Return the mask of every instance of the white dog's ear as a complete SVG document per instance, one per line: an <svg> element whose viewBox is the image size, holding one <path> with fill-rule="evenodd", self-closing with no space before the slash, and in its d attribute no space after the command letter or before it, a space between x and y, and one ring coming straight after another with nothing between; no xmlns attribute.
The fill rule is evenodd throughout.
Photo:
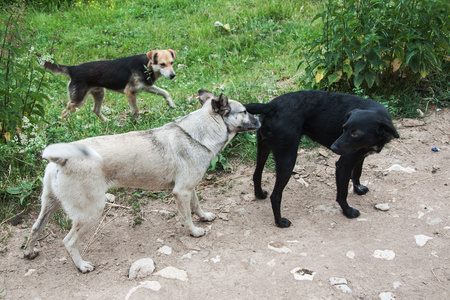
<svg viewBox="0 0 450 300"><path fill-rule="evenodd" d="M200 89L198 92L199 94L198 98L201 105L203 106L205 102L211 99L214 99L218 97L216 96L210 92L209 91Z"/></svg>
<svg viewBox="0 0 450 300"><path fill-rule="evenodd" d="M225 95L221 94L220 95L218 99L213 99L211 102L214 112L215 112L221 115L225 115L229 113L231 109L229 105L228 104L228 99Z"/></svg>

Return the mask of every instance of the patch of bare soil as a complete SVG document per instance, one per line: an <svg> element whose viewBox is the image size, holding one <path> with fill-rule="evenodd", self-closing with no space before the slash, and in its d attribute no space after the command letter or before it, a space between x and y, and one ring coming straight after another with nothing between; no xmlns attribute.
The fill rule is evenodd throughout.
<svg viewBox="0 0 450 300"><path fill-rule="evenodd" d="M152 199L144 208L143 224L132 227L134 217L125 208L111 207L94 236L95 229L85 239L81 249L88 248L84 257L96 265L95 271L88 274L80 274L71 261L61 242L66 233L53 224L48 227L39 246L41 254L33 260L24 259L20 247L35 220L35 213L23 224L9 227L12 236L6 240L6 247L0 255L0 298L13 299L260 299L449 299L450 292L450 110L441 110L422 120L399 120L395 122L402 139L393 140L381 153L367 157L361 182L370 188L370 192L362 197L350 192L348 202L362 213L359 218L350 220L343 216L335 200L334 165L338 157L326 149L299 150L298 163L283 196L282 214L293 222L290 228L282 229L275 227L269 200L254 200L251 176L254 166L237 165L234 173L219 178L219 185L201 185L198 190L203 195L202 208L219 216L214 222L199 225L208 228L207 234L200 238L189 237L177 218L169 215L176 212L175 204ZM157 266L154 274L136 280L128 280L128 271L132 263L141 258L152 258ZM163 278L155 273L169 266L187 272L187 280ZM267 190L272 191L275 173L267 171L264 175L264 185ZM385 212L374 207L384 203ZM431 151L436 146L440 151Z"/></svg>

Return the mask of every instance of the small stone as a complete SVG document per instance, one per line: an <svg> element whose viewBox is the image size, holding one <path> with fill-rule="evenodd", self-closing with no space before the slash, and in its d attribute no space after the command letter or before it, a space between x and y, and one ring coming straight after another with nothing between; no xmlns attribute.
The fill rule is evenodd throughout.
<svg viewBox="0 0 450 300"><path fill-rule="evenodd" d="M217 257L211 259L212 262L213 260L213 263L217 263L221 261L221 259L220 255L215 256Z"/></svg>
<svg viewBox="0 0 450 300"><path fill-rule="evenodd" d="M399 171L408 173L412 173L416 171L413 168L409 167L405 168L398 164L394 164L389 168L384 171L390 172L393 171Z"/></svg>
<svg viewBox="0 0 450 300"><path fill-rule="evenodd" d="M193 250L188 253L182 256L181 259L191 259L194 253L195 254L199 252L195 250Z"/></svg>
<svg viewBox="0 0 450 300"><path fill-rule="evenodd" d="M293 274L295 280L299 280L303 281L304 280L308 280L312 281L316 273L316 272L313 271L308 269L297 267L299 268L293 268L295 269L291 270L291 274Z"/></svg>
<svg viewBox="0 0 450 300"><path fill-rule="evenodd" d="M395 295L393 293L389 292L383 292L379 294L379 296L380 300L395 300Z"/></svg>
<svg viewBox="0 0 450 300"><path fill-rule="evenodd" d="M351 251L348 251L346 254L347 257L351 259L354 259L355 257L355 252Z"/></svg>
<svg viewBox="0 0 450 300"><path fill-rule="evenodd" d="M376 204L375 207L377 209L383 211L388 211L390 208L388 203L378 203L380 204Z"/></svg>
<svg viewBox="0 0 450 300"><path fill-rule="evenodd" d="M115 196L113 194L107 193L105 194L106 200L106 201L110 203L114 203L115 201Z"/></svg>
<svg viewBox="0 0 450 300"><path fill-rule="evenodd" d="M37 269L29 269L25 275L23 276L26 277L32 275L36 270Z"/></svg>
<svg viewBox="0 0 450 300"><path fill-rule="evenodd" d="M158 253L159 252L163 254L170 255L172 252L172 248L168 246L165 245L161 247L158 249Z"/></svg>
<svg viewBox="0 0 450 300"><path fill-rule="evenodd" d="M142 278L151 275L155 269L154 261L150 258L144 258L138 260L131 265L129 272L129 278L131 279Z"/></svg>
<svg viewBox="0 0 450 300"><path fill-rule="evenodd" d="M140 288L144 288L152 290L156 292L160 290L161 288L161 286L159 282L155 281L144 281L146 282L141 282L139 286L135 287L132 288L125 297L125 300L128 300L135 291Z"/></svg>
<svg viewBox="0 0 450 300"><path fill-rule="evenodd" d="M175 268L175 267L170 266L161 270L154 274L165 278L172 279L177 279L182 281L186 281L188 280L187 273L186 271Z"/></svg>
<svg viewBox="0 0 450 300"><path fill-rule="evenodd" d="M433 239L434 238L424 235L416 235L414 236L416 241L417 245L421 247L425 245L429 240Z"/></svg>
<svg viewBox="0 0 450 300"><path fill-rule="evenodd" d="M430 219L429 217L426 222L428 225L433 226L434 226L442 222L442 219L438 218Z"/></svg>
<svg viewBox="0 0 450 300"><path fill-rule="evenodd" d="M268 248L277 252L282 253L288 253L292 251L283 244L284 243L271 241L268 245Z"/></svg>
<svg viewBox="0 0 450 300"><path fill-rule="evenodd" d="M388 260L391 260L395 258L395 253L393 251L389 250L375 250L373 254L374 257L376 258Z"/></svg>

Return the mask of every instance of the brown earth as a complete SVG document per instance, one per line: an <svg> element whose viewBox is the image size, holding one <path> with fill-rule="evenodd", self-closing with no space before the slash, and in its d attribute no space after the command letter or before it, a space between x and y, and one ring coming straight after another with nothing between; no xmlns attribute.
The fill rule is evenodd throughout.
<svg viewBox="0 0 450 300"><path fill-rule="evenodd" d="M269 200L254 200L251 176L254 165L235 166L235 171L219 177L215 185L205 180L197 190L203 195L202 208L219 216L213 223L199 225L208 228L207 234L200 238L189 237L177 218L165 213L176 213L176 205L156 198L143 207L143 224L132 227L134 216L125 208L107 206L108 212L95 234L91 232L85 239L83 248L87 246L85 257L96 265L95 271L88 274L79 273L68 256L61 242L65 234L57 225L51 224L43 234L40 244L41 254L34 260L24 259L20 248L36 217L35 211L24 223L15 226L9 225L2 229L2 238L8 230L12 236L1 244L0 265L0 299L125 299L128 295L130 299L378 299L450 299L450 117L450 110L440 110L421 120L403 119L395 122L402 139L393 140L381 153L367 157L361 181L371 190L365 197L350 193L347 202L362 212L359 218L350 220L343 216L335 202L334 166L337 156L325 149L299 150L298 164L285 192L282 204L282 214L293 222L290 228L282 229L275 227ZM169 279L153 274L137 280L128 280L128 270L133 262L146 257L153 258L158 272L169 265L187 272L187 280ZM158 281L161 287L158 291L142 288L129 295L131 290L146 281ZM264 187L270 191L274 182L274 173L267 170L264 174ZM346 284L332 285L329 280L334 277L346 279ZM296 280L294 275L311 274L312 280ZM157 250L165 245L171 248L171 254L163 254ZM389 211L376 210L375 204L388 204ZM386 171L396 164L405 169ZM127 201L118 199L115 204L126 205ZM425 238L426 243L420 247L420 237ZM441 151L433 152L431 147L438 147ZM380 259L377 254L391 256Z"/></svg>

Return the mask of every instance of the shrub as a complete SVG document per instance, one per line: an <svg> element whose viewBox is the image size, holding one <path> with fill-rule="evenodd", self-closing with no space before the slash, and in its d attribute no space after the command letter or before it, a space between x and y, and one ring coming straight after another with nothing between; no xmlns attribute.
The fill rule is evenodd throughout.
<svg viewBox="0 0 450 300"><path fill-rule="evenodd" d="M448 64L449 38L449 31L450 23L447 15L450 10L450 2L443 0L369 0L365 1L353 0L335 1L329 0L324 11L316 15L313 20L322 19L322 34L310 42L304 54L306 69L306 74L303 78L304 84L309 88L328 89L350 91L355 88L361 88L367 92L377 87L378 91L389 94L397 88L404 90L414 89L419 81L431 74L441 72L442 63Z"/></svg>

